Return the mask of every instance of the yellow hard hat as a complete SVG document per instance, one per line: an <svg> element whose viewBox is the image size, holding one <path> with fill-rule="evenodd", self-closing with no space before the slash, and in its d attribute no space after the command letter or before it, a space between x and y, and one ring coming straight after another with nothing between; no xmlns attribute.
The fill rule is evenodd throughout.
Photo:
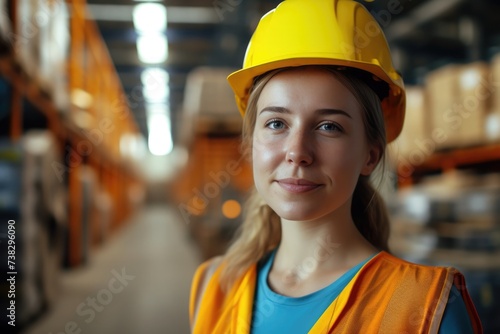
<svg viewBox="0 0 500 334"><path fill-rule="evenodd" d="M399 134L403 125L405 110L405 92L402 78L393 67L390 51L384 35L379 25L363 5L352 0L287 0L262 17L248 45L242 69L229 75L228 80L235 94L237 104L241 114L244 115L254 78L271 70L287 67L310 65L334 65L353 68L371 73L375 80L381 80L388 84L385 95L380 97L386 125L387 142L393 141Z"/></svg>

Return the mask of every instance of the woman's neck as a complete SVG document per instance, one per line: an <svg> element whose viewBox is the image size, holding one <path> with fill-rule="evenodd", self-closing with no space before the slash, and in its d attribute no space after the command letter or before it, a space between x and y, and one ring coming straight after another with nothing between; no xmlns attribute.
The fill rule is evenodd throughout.
<svg viewBox="0 0 500 334"><path fill-rule="evenodd" d="M299 296L316 291L334 281L348 270L378 251L375 247L368 242L359 232L349 214L343 219L334 219L326 217L320 220L303 222L282 219L281 223L282 231L282 238L273 262L269 278L269 283L276 292L291 296Z"/></svg>
<svg viewBox="0 0 500 334"><path fill-rule="evenodd" d="M281 225L282 231L282 236L275 262L276 266L287 268L298 266L307 261L311 262L314 258L316 268L320 269L324 266L331 267L342 266L347 266L351 263L356 263L377 251L360 233L352 220L344 222L336 221L314 221L308 222L288 221L282 219Z"/></svg>

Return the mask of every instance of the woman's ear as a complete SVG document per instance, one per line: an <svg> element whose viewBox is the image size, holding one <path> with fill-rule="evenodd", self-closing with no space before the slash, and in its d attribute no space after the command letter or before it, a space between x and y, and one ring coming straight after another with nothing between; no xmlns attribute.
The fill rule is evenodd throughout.
<svg viewBox="0 0 500 334"><path fill-rule="evenodd" d="M371 174L378 164L381 158L381 154L382 150L381 149L378 145L375 145L370 147L367 158L361 172L361 175L368 176Z"/></svg>

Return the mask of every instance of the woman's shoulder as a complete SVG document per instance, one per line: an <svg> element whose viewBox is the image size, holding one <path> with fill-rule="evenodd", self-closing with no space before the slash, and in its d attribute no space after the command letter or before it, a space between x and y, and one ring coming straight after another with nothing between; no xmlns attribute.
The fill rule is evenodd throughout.
<svg viewBox="0 0 500 334"><path fill-rule="evenodd" d="M215 256L201 263L197 268L193 277L193 284L192 288L195 289L201 285L206 284L219 266L220 266L223 260L223 256Z"/></svg>
<svg viewBox="0 0 500 334"><path fill-rule="evenodd" d="M208 259L201 263L196 270L196 272L200 272L199 271L203 272L207 270L216 268L222 263L223 257L224 256L220 255Z"/></svg>
<svg viewBox="0 0 500 334"><path fill-rule="evenodd" d="M427 264L417 263L410 261L394 255L385 251L381 251L378 256L378 265L383 265L392 267L396 268L398 267L405 270L414 271L445 272L458 272L458 270L452 267L446 266L431 265Z"/></svg>
<svg viewBox="0 0 500 334"><path fill-rule="evenodd" d="M427 285L432 286L451 287L451 285L463 279L463 275L456 268L451 267L414 263L384 251L380 253L362 269L364 278L371 280L380 280L380 284L403 284L408 287L426 286Z"/></svg>
<svg viewBox="0 0 500 334"><path fill-rule="evenodd" d="M216 270L222 262L224 256L217 256L207 260L200 264L196 270L192 280L190 295L190 305L189 310L191 322L193 323L197 313L201 298L209 282Z"/></svg>

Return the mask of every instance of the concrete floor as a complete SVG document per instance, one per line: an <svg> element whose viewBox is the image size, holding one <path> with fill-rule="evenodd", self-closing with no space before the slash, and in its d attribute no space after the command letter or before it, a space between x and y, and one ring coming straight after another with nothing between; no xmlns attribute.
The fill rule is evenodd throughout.
<svg viewBox="0 0 500 334"><path fill-rule="evenodd" d="M63 333L120 334L142 334L169 333L178 334L189 333L188 306L190 283L195 270L200 261L200 257L195 245L188 237L186 227L177 213L176 209L166 206L149 206L139 211L123 229L115 234L101 247L93 252L90 263L84 267L69 270L62 273L60 294L57 303L23 333L28 334L59 334Z"/></svg>

